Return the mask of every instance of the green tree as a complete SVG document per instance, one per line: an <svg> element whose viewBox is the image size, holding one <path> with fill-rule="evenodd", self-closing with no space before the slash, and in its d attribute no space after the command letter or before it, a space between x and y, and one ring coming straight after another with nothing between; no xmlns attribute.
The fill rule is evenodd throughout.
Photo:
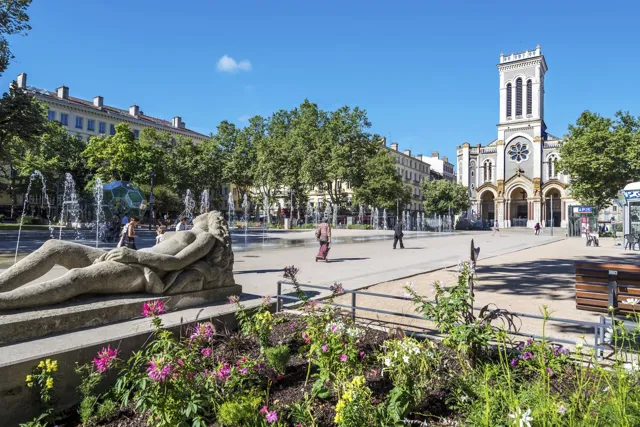
<svg viewBox="0 0 640 427"><path fill-rule="evenodd" d="M183 202L179 194L174 190L168 186L164 185L156 185L153 190L155 200L154 203L154 212L166 213L173 212L180 212L183 208ZM150 193L150 184L140 184L139 186L147 198ZM156 219L161 218L161 215L155 214Z"/></svg>
<svg viewBox="0 0 640 427"><path fill-rule="evenodd" d="M425 181L422 185L425 198L424 205L426 214L444 215L450 213L456 215L470 207L471 203L469 197L468 190L464 185L454 182L443 180L435 180L433 181Z"/></svg>
<svg viewBox="0 0 640 427"><path fill-rule="evenodd" d="M217 144L219 148L220 163L222 164L222 182L232 184L237 187L241 194L249 193L254 181L254 171L253 166L256 160L255 148L253 144L255 139L255 135L251 125L242 130L238 130L234 125L224 120L217 128L217 133L211 137Z"/></svg>
<svg viewBox="0 0 640 427"><path fill-rule="evenodd" d="M149 182L150 178L152 172L156 174L154 181L158 186L167 183L169 170L168 170L171 165L171 153L173 148L171 133L164 131L159 131L153 128L144 128L140 134L138 144L139 166L134 174L133 179L138 184Z"/></svg>
<svg viewBox="0 0 640 427"><path fill-rule="evenodd" d="M589 111L584 111L577 120L575 125L570 125L568 134L560 147L560 160L558 166L563 173L570 175L571 179L570 186L572 196L582 203L602 208L608 206L618 193L628 182L640 179L640 121L627 113L617 112L614 119L606 118Z"/></svg>
<svg viewBox="0 0 640 427"><path fill-rule="evenodd" d="M102 137L92 137L84 152L88 165L103 182L111 180L121 180L128 181L132 180L141 169L141 158L142 156L140 144L136 139L129 126L125 123L121 123L115 126L116 130L116 134Z"/></svg>
<svg viewBox="0 0 640 427"><path fill-rule="evenodd" d="M375 156L368 160L366 167L366 172L363 180L360 186L354 188L354 194L356 203L395 211L397 206L406 206L411 201L411 187L405 184L397 172L395 160L384 147L379 147Z"/></svg>
<svg viewBox="0 0 640 427"><path fill-rule="evenodd" d="M31 3L31 0L0 0L0 74L4 73L10 62L14 57L10 49L8 41L6 37L8 35L24 34L31 29L29 23L29 17L26 12Z"/></svg>

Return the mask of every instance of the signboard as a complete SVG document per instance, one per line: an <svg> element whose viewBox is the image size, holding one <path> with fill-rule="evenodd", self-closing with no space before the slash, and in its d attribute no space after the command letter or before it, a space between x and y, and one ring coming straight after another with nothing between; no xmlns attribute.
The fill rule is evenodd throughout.
<svg viewBox="0 0 640 427"><path fill-rule="evenodd" d="M586 214L592 214L593 212L593 207L589 206L578 206L577 209L577 213Z"/></svg>
<svg viewBox="0 0 640 427"><path fill-rule="evenodd" d="M623 193L626 200L635 200L640 199L640 190L623 190Z"/></svg>

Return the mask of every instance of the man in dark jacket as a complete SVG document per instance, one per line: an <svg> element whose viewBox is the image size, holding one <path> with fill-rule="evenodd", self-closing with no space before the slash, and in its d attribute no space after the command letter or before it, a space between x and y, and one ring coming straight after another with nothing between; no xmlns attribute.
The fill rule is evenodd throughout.
<svg viewBox="0 0 640 427"><path fill-rule="evenodd" d="M404 250L403 240L402 242L403 235L403 231L402 220L399 220L394 227L394 238L393 249L396 249L396 246L399 240L400 243L400 248Z"/></svg>

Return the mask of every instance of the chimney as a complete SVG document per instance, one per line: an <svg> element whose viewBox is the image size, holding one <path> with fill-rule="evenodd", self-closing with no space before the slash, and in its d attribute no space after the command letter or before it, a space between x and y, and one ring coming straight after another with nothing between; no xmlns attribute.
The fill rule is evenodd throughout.
<svg viewBox="0 0 640 427"><path fill-rule="evenodd" d="M448 158L447 156L443 156L442 160L446 163L448 163Z"/></svg>
<svg viewBox="0 0 640 427"><path fill-rule="evenodd" d="M182 121L180 116L175 116L173 119L172 123L172 127L177 128L179 128Z"/></svg>
<svg viewBox="0 0 640 427"><path fill-rule="evenodd" d="M418 160L422 162L423 160L423 156L422 154L418 154L416 157Z"/></svg>
<svg viewBox="0 0 640 427"><path fill-rule="evenodd" d="M129 114L134 117L138 117L140 112L139 106L135 105L131 105L129 110Z"/></svg>
<svg viewBox="0 0 640 427"><path fill-rule="evenodd" d="M410 156L411 156L411 150L407 149L405 151L404 149L404 154Z"/></svg>
<svg viewBox="0 0 640 427"><path fill-rule="evenodd" d="M56 89L56 90L58 98L63 99L68 99L69 93L69 88L65 86L62 86Z"/></svg>
<svg viewBox="0 0 640 427"><path fill-rule="evenodd" d="M431 155L431 157L438 158L439 160L439 152L437 151L433 151Z"/></svg>
<svg viewBox="0 0 640 427"><path fill-rule="evenodd" d="M93 105L97 107L103 107L103 97L101 96L95 96L93 100Z"/></svg>
<svg viewBox="0 0 640 427"><path fill-rule="evenodd" d="M27 75L26 73L22 73L17 76L17 87L19 88L26 89L27 85Z"/></svg>
<svg viewBox="0 0 640 427"><path fill-rule="evenodd" d="M381 145L384 147L386 147L386 137L381 137Z"/></svg>
<svg viewBox="0 0 640 427"><path fill-rule="evenodd" d="M397 151L398 151L398 143L394 142L393 141L390 145L392 150Z"/></svg>

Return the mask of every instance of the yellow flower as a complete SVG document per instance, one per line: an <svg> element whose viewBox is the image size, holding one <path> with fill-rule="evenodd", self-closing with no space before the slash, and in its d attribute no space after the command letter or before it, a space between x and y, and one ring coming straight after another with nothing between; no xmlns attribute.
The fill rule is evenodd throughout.
<svg viewBox="0 0 640 427"><path fill-rule="evenodd" d="M362 376L355 376L352 381L352 383L355 387L359 387L365 384L365 378Z"/></svg>
<svg viewBox="0 0 640 427"><path fill-rule="evenodd" d="M350 402L353 401L353 392L350 390L344 393L342 397L342 400L346 402Z"/></svg>
<svg viewBox="0 0 640 427"><path fill-rule="evenodd" d="M43 368L45 367L45 363L44 361L40 361L38 365L38 368Z"/></svg>
<svg viewBox="0 0 640 427"><path fill-rule="evenodd" d="M26 377L26 381L27 383L32 382L32 375L27 375Z"/></svg>
<svg viewBox="0 0 640 427"><path fill-rule="evenodd" d="M53 378L49 378L46 380L46 384L45 384L47 389L52 389L54 384L54 382Z"/></svg>
<svg viewBox="0 0 640 427"><path fill-rule="evenodd" d="M51 372L56 372L57 370L57 361L52 361L49 359L47 359L46 362L46 372L50 373Z"/></svg>

